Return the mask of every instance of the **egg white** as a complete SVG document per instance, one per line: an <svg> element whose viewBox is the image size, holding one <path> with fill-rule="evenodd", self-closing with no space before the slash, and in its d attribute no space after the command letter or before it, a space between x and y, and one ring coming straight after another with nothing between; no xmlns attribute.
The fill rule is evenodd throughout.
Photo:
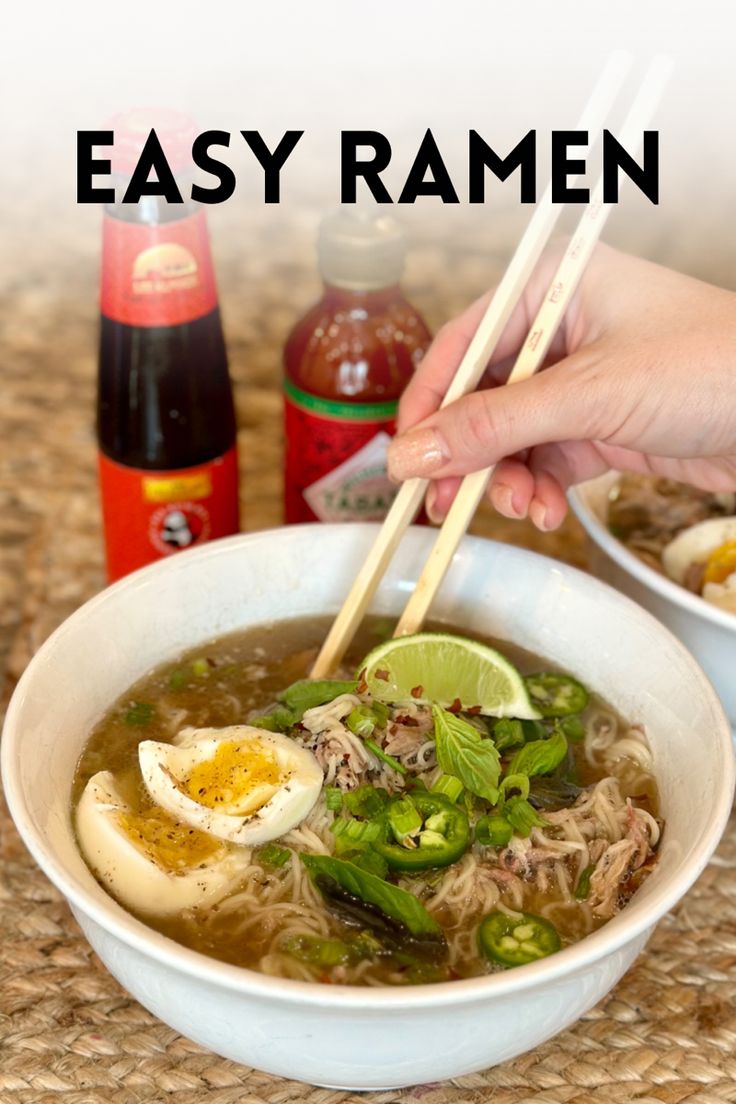
<svg viewBox="0 0 736 1104"><path fill-rule="evenodd" d="M705 563L711 554L723 544L736 539L736 517L709 518L684 530L665 546L662 553L662 561L666 574L678 583L683 583L689 566L694 563ZM721 584L708 584L708 586L721 586Z"/></svg>
<svg viewBox="0 0 736 1104"><path fill-rule="evenodd" d="M300 823L314 806L323 785L323 771L314 755L285 736L245 725L236 725L223 728L183 729L171 744L145 740L139 746L139 761L144 782L152 799L176 818L220 839L242 845L257 845L276 839ZM236 793L228 791L217 797L217 809L201 803L184 791L193 768L212 760L222 744L245 744L244 757L254 745L275 760L278 768L277 784L261 784Z"/></svg>
<svg viewBox="0 0 736 1104"><path fill-rule="evenodd" d="M136 816L130 805L122 795L111 772L103 771L94 775L87 784L76 810L77 836L85 859L104 885L123 903L136 910L161 915L177 913L187 908L215 903L234 890L241 881L250 863L251 853L249 848L235 848L222 844L204 858L200 855L187 865L185 848L180 849L181 859L174 869L165 865L160 854L142 839L128 833L124 819Z"/></svg>

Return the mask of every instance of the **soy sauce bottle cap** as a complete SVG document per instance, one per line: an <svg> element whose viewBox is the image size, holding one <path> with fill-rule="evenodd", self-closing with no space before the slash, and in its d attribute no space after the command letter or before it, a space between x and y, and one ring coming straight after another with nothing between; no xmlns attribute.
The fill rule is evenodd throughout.
<svg viewBox="0 0 736 1104"><path fill-rule="evenodd" d="M406 237L399 223L392 217L379 210L343 207L325 217L320 226L318 238L319 267L324 280L329 285L356 291L367 291L390 287L398 283L403 273L406 251Z"/></svg>

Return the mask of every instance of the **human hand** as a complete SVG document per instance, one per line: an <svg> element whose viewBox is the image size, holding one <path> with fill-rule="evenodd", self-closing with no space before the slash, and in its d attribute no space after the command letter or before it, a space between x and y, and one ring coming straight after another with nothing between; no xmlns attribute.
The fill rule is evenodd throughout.
<svg viewBox="0 0 736 1104"><path fill-rule="evenodd" d="M661 475L715 492L736 490L736 294L599 245L596 250L551 347L546 369L528 380L502 388L555 270L558 258L550 255L539 265L492 358L482 389L440 410L439 405L492 295L491 291L440 330L401 400L397 434L388 451L389 472L396 481L417 476L433 479L427 497L427 511L435 522L445 516L464 474L496 463L488 494L496 510L509 518L529 517L542 531L559 527L566 513L566 488L613 468Z"/></svg>

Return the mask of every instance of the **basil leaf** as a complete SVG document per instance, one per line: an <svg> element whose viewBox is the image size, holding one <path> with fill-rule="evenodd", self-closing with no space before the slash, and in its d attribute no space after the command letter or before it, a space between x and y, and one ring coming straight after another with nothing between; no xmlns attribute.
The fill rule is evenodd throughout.
<svg viewBox="0 0 736 1104"><path fill-rule="evenodd" d="M563 733L557 729L548 739L532 741L526 744L515 753L508 767L508 774L524 774L529 777L551 773L564 760L568 748L567 741Z"/></svg>
<svg viewBox="0 0 736 1104"><path fill-rule="evenodd" d="M301 859L314 882L322 875L332 879L343 889L354 897L379 910L391 919L400 923L415 937L444 937L440 926L430 915L418 899L408 892L385 881L376 875L358 867L354 863L329 856L310 854L301 854Z"/></svg>
<svg viewBox="0 0 736 1104"><path fill-rule="evenodd" d="M543 827L549 823L538 814L527 800L520 797L515 797L506 802L503 809L503 815L517 834L523 837L528 837L533 827Z"/></svg>
<svg viewBox="0 0 736 1104"><path fill-rule="evenodd" d="M314 680L304 679L294 683L279 695L279 699L294 715L294 723L298 723L307 710L325 704L346 693L355 693L357 685L356 681L334 680Z"/></svg>
<svg viewBox="0 0 736 1104"><path fill-rule="evenodd" d="M291 710L280 707L276 707L270 712L260 716L251 719L248 723L250 726L274 732L286 733L296 722L295 714Z"/></svg>
<svg viewBox="0 0 736 1104"><path fill-rule="evenodd" d="M483 739L475 728L461 717L433 705L436 747L438 762L444 773L452 775L461 781L466 790L495 804L499 797L500 757L497 749L492 739Z"/></svg>

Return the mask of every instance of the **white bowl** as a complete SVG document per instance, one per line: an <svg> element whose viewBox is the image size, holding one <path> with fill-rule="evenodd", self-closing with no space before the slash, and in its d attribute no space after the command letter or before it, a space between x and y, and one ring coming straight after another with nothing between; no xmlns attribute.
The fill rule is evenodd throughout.
<svg viewBox="0 0 736 1104"><path fill-rule="evenodd" d="M733 726L736 727L736 679L734 675L734 657L736 653L736 615L713 606L647 565L609 532L607 525L609 493L619 477L619 472L611 472L581 485L570 493L570 501L574 511L589 536L590 568L597 575L628 595L651 612L689 648L715 686Z"/></svg>
<svg viewBox="0 0 736 1104"><path fill-rule="evenodd" d="M657 920L678 900L698 876L718 842L730 810L734 778L730 731L714 692L690 655L657 621L621 595L574 569L516 548L468 538L462 544L434 608L435 615L473 632L515 641L577 674L632 720L645 724L654 753L666 829L656 869L624 911L594 935L540 962L488 977L400 989L324 986L274 978L218 962L180 946L135 920L100 888L79 856L70 821L69 796L74 768L90 729L119 694L154 666L215 635L274 619L336 611L375 534L375 526L300 526L224 540L146 568L105 591L69 618L40 649L19 683L7 715L2 750L3 775L12 816L33 856L68 900L87 937L109 970L143 1005L180 1032L221 1055L276 1074L333 1087L369 1089L403 1086L466 1074L514 1057L564 1029L604 996L640 952ZM383 615L402 609L434 537L428 529L409 531L372 607Z"/></svg>

